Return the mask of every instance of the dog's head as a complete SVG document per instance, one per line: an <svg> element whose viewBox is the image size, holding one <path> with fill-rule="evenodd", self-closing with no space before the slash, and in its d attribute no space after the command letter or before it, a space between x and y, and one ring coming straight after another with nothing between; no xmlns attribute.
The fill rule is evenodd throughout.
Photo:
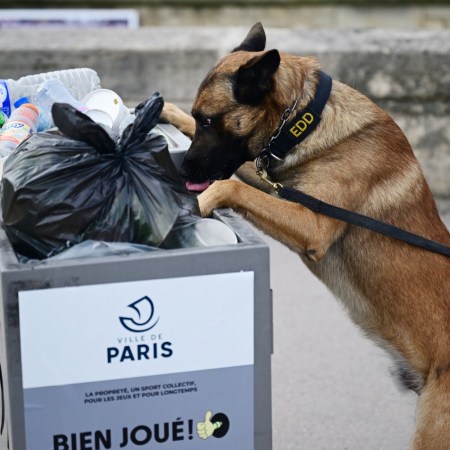
<svg viewBox="0 0 450 450"><path fill-rule="evenodd" d="M206 185L212 180L229 178L244 162L254 160L268 136L267 131L274 125L273 112L273 101L271 97L274 81L274 76L280 64L280 56L277 50L264 51L266 38L262 25L258 22L250 31L242 43L230 54L219 61L206 76L199 88L192 110L192 114L196 122L196 130L191 146L186 155L182 167L182 173L189 182Z"/></svg>

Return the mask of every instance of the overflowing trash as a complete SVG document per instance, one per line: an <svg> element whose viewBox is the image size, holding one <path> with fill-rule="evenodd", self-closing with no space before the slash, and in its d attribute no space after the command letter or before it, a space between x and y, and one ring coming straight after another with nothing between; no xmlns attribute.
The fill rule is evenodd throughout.
<svg viewBox="0 0 450 450"><path fill-rule="evenodd" d="M37 91L44 82L48 80L56 79L62 82L65 87L76 100L80 101L90 92L101 87L99 76L94 70L87 68L76 68L26 76L22 77L17 80L9 79L0 79L0 110L9 117L14 109L14 103L25 96L32 100Z"/></svg>
<svg viewBox="0 0 450 450"><path fill-rule="evenodd" d="M156 129L164 102L159 94L155 93L131 112L115 92L101 88L97 74L90 69L74 69L20 78L16 80L0 80L0 164L3 163L2 196L3 226L14 248L22 260L53 258L67 252L67 258L86 256L90 251L114 254L149 250L236 243L236 236L226 225L216 220L201 219L196 196L186 190L168 151L169 144L163 133Z"/></svg>

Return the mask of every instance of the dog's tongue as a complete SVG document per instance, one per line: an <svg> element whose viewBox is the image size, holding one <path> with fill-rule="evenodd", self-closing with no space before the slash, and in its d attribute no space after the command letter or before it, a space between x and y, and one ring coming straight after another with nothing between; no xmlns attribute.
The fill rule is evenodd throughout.
<svg viewBox="0 0 450 450"><path fill-rule="evenodd" d="M186 186L187 190L194 192L202 192L206 190L209 186L210 184L210 180L199 183L195 183L188 181L186 182Z"/></svg>

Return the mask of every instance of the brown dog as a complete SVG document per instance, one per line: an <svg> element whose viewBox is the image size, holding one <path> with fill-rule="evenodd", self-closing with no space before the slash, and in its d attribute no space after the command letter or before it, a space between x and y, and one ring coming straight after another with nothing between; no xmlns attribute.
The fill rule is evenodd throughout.
<svg viewBox="0 0 450 450"><path fill-rule="evenodd" d="M341 299L351 317L369 337L393 355L398 367L398 373L405 386L419 393L414 449L437 450L450 449L450 259L313 212L297 204L281 199L254 175L256 169L245 161L253 161L277 129L284 110L298 100L295 110L300 111L310 102L316 93L319 65L315 59L280 53L276 50L265 51L265 34L261 24L256 24L239 47L218 62L202 82L192 109L193 119L172 105L166 105L164 116L194 139L183 163L183 171L191 188L200 190L215 182L198 197L202 214L208 216L214 208L231 207L268 234L299 254L308 267ZM390 116L364 96L335 80L319 126L282 161L272 160L268 170L271 180L295 188L329 203L367 215L444 244L450 244L450 234L440 219L432 195L406 138ZM249 184L227 179L240 167L242 176Z"/></svg>

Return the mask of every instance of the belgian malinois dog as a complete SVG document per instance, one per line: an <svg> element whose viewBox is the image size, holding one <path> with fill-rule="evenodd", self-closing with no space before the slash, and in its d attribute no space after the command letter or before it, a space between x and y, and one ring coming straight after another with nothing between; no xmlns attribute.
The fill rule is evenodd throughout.
<svg viewBox="0 0 450 450"><path fill-rule="evenodd" d="M202 214L208 217L214 208L230 207L259 228L297 253L312 272L327 285L343 303L351 318L366 334L390 353L396 362L398 376L406 387L418 393L417 424L412 447L417 450L448 450L450 446L450 258L317 214L298 204L280 199L270 185L258 180L252 163L280 126L280 119L287 107L292 107L294 114L307 106L316 95L320 70L318 61L311 57L300 57L272 50L264 51L266 38L262 25L257 23L239 46L216 64L201 83L192 110L192 118L171 104L166 105L164 117L194 139L181 167L190 189L204 190L198 198ZM434 199L406 137L388 114L363 95L345 84L333 80L331 92L323 110L319 126L302 142L295 146L283 160L272 159L267 169L269 180L304 192L329 203L372 217L441 243L450 245L450 235L439 216ZM236 172L245 182L228 178Z"/></svg>

